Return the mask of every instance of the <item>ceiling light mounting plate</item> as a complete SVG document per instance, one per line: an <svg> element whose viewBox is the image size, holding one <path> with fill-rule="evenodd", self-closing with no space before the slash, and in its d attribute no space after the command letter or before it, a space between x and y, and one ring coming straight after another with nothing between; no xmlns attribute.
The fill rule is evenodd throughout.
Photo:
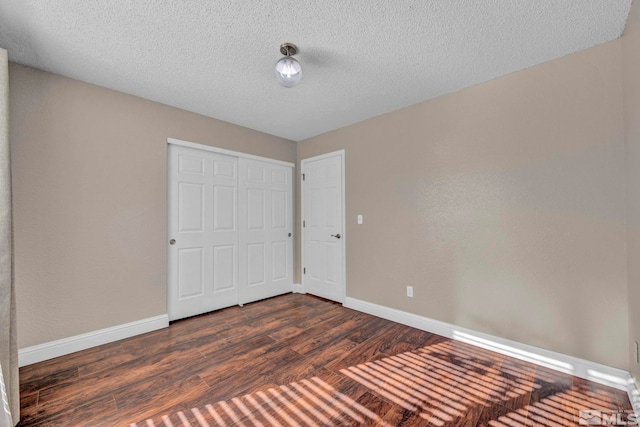
<svg viewBox="0 0 640 427"><path fill-rule="evenodd" d="M288 56L292 56L296 54L297 52L297 48L294 44L290 43L283 43L280 47L280 51L283 55Z"/></svg>

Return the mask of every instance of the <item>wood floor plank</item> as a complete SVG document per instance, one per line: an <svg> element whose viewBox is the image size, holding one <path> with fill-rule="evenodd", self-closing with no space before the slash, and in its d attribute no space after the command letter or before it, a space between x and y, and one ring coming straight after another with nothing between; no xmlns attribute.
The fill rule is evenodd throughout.
<svg viewBox="0 0 640 427"><path fill-rule="evenodd" d="M493 389L488 401L491 404L498 404L507 408L514 409L524 408L528 405L534 384L536 366L531 363L511 358L505 358L499 369L498 375L492 385Z"/></svg>
<svg viewBox="0 0 640 427"><path fill-rule="evenodd" d="M338 370L362 363L381 358L386 356L385 352L390 346L392 341L407 327L389 321L387 328L380 330L368 340L359 344L350 351L335 361L327 365L327 369Z"/></svg>
<svg viewBox="0 0 640 427"><path fill-rule="evenodd" d="M366 328L360 328L348 334L347 338L357 343L362 343L368 340L373 337L389 325L389 321L385 319L380 318L367 314L361 313L361 317L364 322L366 322L367 326Z"/></svg>
<svg viewBox="0 0 640 427"><path fill-rule="evenodd" d="M127 425L133 422L141 421L151 418L160 418L164 415L170 415L180 410L189 410L191 406L185 407L185 404L208 393L210 387L197 375L184 379L172 384L168 387L153 389L139 395L134 393L125 395L115 395L115 401L119 404L119 409L115 418L107 416L103 417L101 421L106 424L113 423L112 425Z"/></svg>
<svg viewBox="0 0 640 427"><path fill-rule="evenodd" d="M87 402L79 402L72 406L67 402L61 401L42 407L32 408L26 411L21 411L21 417L20 426L49 426L53 427L58 426L79 426L102 425L99 419L113 419L118 412L113 396L108 394Z"/></svg>
<svg viewBox="0 0 640 427"><path fill-rule="evenodd" d="M96 361L111 357L116 354L122 353L123 349L120 342L105 344L82 351L73 353L65 356L52 359L20 368L20 376L21 382L27 382L33 380L40 380L61 371L73 368L77 368L95 363Z"/></svg>
<svg viewBox="0 0 640 427"><path fill-rule="evenodd" d="M481 414L476 423L476 427L493 427L502 426L506 427L511 426L525 426L532 425L532 421L528 419L528 406L525 406L516 410L497 404L482 408Z"/></svg>
<svg viewBox="0 0 640 427"><path fill-rule="evenodd" d="M626 393L459 342L345 308L341 305L308 295L289 294L238 307L233 307L175 322L170 327L20 369L22 419L19 426L212 426L391 426L462 426L575 425L579 409L586 405L613 411L631 410Z"/></svg>
<svg viewBox="0 0 640 427"><path fill-rule="evenodd" d="M312 353L318 350L321 350L329 346L335 341L339 340L348 333L344 331L351 331L361 324L355 319L348 319L339 319L341 327L337 328L327 324L323 324L312 329L312 331L296 343L292 343L291 348L300 354L304 355Z"/></svg>
<svg viewBox="0 0 640 427"><path fill-rule="evenodd" d="M20 385L20 394L29 394L45 388L51 387L70 380L76 380L78 377L78 368L74 366L55 371L47 375L40 376L35 378L21 380Z"/></svg>
<svg viewBox="0 0 640 427"><path fill-rule="evenodd" d="M72 379L63 382L52 386L45 386L40 391L39 400L39 404L43 405L56 400L65 398L70 399L77 397L87 400L105 393L110 393L119 388L124 383L128 381L143 377L146 373L158 369L165 370L170 369L172 364L189 361L190 357L179 353L177 354L168 354L144 360L138 360L128 366L121 366L117 369L107 371L103 371L95 375Z"/></svg>
<svg viewBox="0 0 640 427"><path fill-rule="evenodd" d="M350 352L357 344L347 339L342 339L338 341L334 341L329 345L314 349L315 350L309 352L301 359L305 363L316 368L324 367L345 354Z"/></svg>
<svg viewBox="0 0 640 427"><path fill-rule="evenodd" d="M358 409L361 415L362 421L352 425L362 426L362 427L379 425L383 418L394 406L392 403L368 391L367 391L354 401L364 409Z"/></svg>
<svg viewBox="0 0 640 427"><path fill-rule="evenodd" d="M371 391L370 389L361 383L353 380L353 379L338 372L332 371L325 368L317 370L315 375L337 392L355 400L360 398L364 394Z"/></svg>
<svg viewBox="0 0 640 427"><path fill-rule="evenodd" d="M283 349L275 353L270 354L267 356L262 356L249 361L246 361L240 365L230 365L226 367L226 372L221 372L217 370L206 371L202 374L202 378L208 383L212 390L209 394L214 401L229 399L255 389L264 388L265 386L272 385L269 378L274 376L279 369L278 364L287 364L292 363L299 358L298 354L289 349Z"/></svg>

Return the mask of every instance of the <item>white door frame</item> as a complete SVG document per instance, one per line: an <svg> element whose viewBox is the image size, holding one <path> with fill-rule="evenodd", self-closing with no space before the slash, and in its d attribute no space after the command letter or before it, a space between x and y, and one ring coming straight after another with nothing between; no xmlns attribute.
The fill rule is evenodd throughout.
<svg viewBox="0 0 640 427"><path fill-rule="evenodd" d="M346 241L347 237L346 224L346 194L345 190L346 186L345 165L345 150L344 149L304 159L301 160L300 185L300 198L301 216L300 220L301 234L300 246L301 250L300 271L303 292L306 292L305 285L305 276L304 272L305 258L304 245L305 247L305 228L303 225L305 218L304 205L304 186L303 177L305 170L306 163L319 160L330 157L339 156L341 160L342 186L341 190L342 194L342 212L341 216L342 226L342 237L339 242L342 246L342 288L341 295L342 299L340 302L344 304L346 297Z"/></svg>
<svg viewBox="0 0 640 427"><path fill-rule="evenodd" d="M238 158L243 158L261 161L283 166L291 167L292 171L295 171L295 163L244 153L212 146L200 144L169 137L167 140L166 161L167 181L166 193L167 197L166 210L167 219L166 228L165 242L168 241L168 237L171 233L170 226L170 221L171 215L170 211L171 207L168 201L172 200L169 193L169 165L171 160L169 156L169 145L173 145L197 149L204 151L234 156ZM169 290L169 270L170 266L169 262L169 245L167 243L167 293L167 313L169 313L168 306L169 302L168 298ZM290 215L294 216L295 212L292 205ZM242 305L241 294L238 296L241 307ZM293 271L289 272L293 275Z"/></svg>
<svg viewBox="0 0 640 427"><path fill-rule="evenodd" d="M295 164L293 163L270 158L235 151L216 147L182 140L174 138L167 138L167 144L171 144L176 145L193 148L201 150L223 154L262 161L291 167L295 169Z"/></svg>

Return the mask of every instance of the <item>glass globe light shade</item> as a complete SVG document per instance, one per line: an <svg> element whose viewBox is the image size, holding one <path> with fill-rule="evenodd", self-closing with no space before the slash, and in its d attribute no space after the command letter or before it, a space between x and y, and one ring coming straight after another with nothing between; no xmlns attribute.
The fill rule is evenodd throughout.
<svg viewBox="0 0 640 427"><path fill-rule="evenodd" d="M294 86L301 80L302 74L302 70L298 61L290 56L282 57L276 64L275 69L275 74L278 81L285 87L289 88Z"/></svg>

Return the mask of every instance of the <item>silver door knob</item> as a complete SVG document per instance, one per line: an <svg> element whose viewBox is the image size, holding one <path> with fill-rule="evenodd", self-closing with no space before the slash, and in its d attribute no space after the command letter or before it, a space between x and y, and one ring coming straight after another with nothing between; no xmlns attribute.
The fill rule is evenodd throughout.
<svg viewBox="0 0 640 427"><path fill-rule="evenodd" d="M174 239L172 239L169 241L170 245L174 245L176 242L176 240Z"/></svg>
<svg viewBox="0 0 640 427"><path fill-rule="evenodd" d="M331 235L331 237L334 237L340 239L341 237L341 236L339 233L335 235Z"/></svg>

